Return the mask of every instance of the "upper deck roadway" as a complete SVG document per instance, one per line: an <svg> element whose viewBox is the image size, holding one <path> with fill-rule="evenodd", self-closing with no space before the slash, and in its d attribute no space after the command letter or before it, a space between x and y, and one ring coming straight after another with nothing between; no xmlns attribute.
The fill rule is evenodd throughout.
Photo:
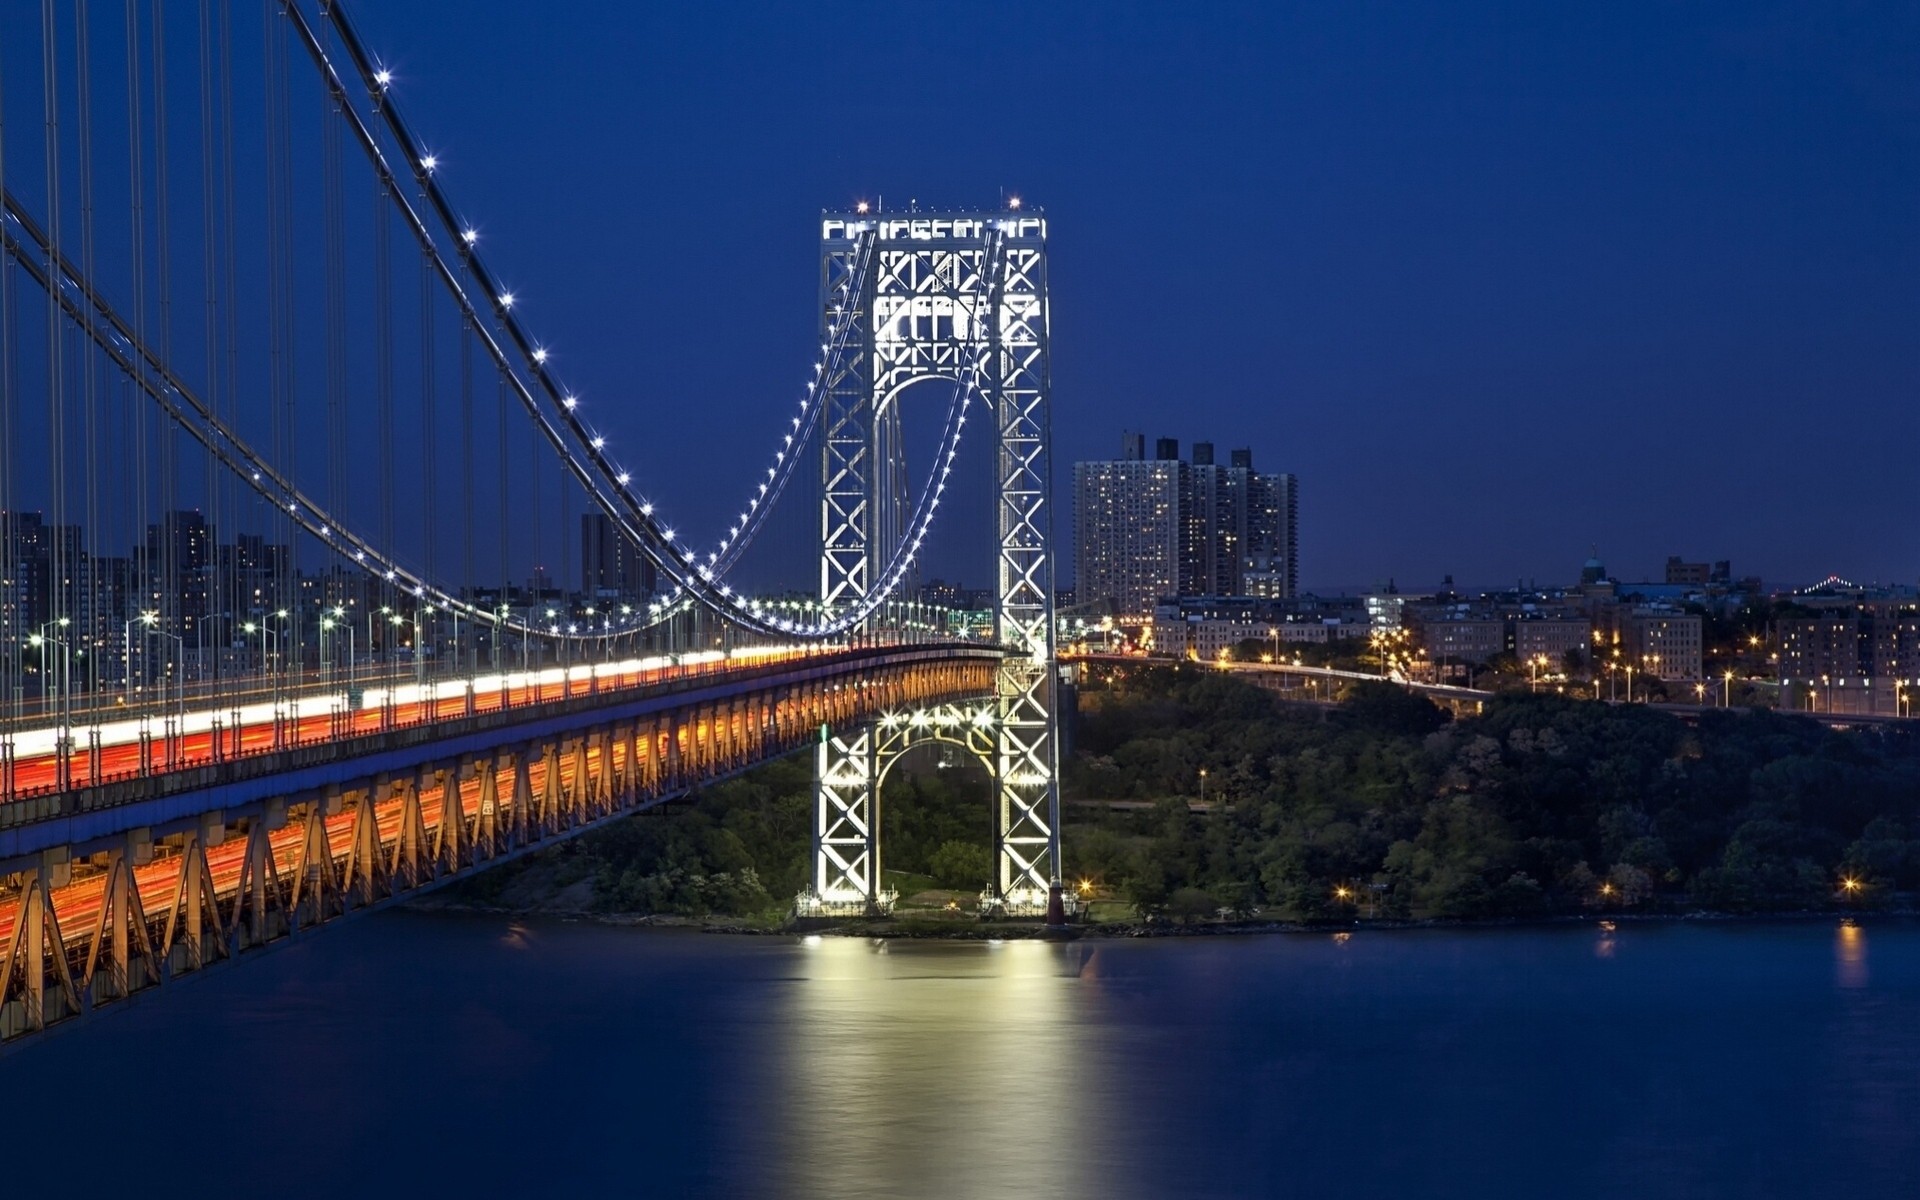
<svg viewBox="0 0 1920 1200"><path fill-rule="evenodd" d="M386 683L352 697L340 690L174 713L171 723L124 721L76 731L83 744L61 762L53 728L16 733L12 799L0 800L0 1049L47 1026L326 921L398 900L817 741L823 728L861 723L893 708L992 696L1001 648L975 644L927 643L852 647L781 647L585 665L421 685Z"/></svg>

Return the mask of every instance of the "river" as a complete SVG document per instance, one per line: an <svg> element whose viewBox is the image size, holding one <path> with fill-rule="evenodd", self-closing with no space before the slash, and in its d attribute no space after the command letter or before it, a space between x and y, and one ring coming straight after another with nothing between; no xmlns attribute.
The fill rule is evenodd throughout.
<svg viewBox="0 0 1920 1200"><path fill-rule="evenodd" d="M1909 1197L1920 1193L1920 925L1902 922L1672 923L1039 943L947 943L734 936L395 911L343 926L0 1059L0 1192L304 1197L430 1196L961 1197Z"/></svg>

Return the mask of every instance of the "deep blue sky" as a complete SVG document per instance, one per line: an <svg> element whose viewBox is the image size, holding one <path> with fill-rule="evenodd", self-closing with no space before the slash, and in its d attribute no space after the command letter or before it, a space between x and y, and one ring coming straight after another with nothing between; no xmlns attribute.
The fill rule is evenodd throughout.
<svg viewBox="0 0 1920 1200"><path fill-rule="evenodd" d="M811 361L817 210L883 194L889 207L992 205L1005 189L1045 206L1052 223L1057 455L1063 482L1073 460L1114 456L1122 428L1255 447L1257 463L1302 477L1302 569L1307 586L1571 578L1592 543L1623 578L1646 577L1671 553L1720 559L1788 585L1826 575L1915 580L1912 459L1920 420L1920 10L1911 4L677 4L477 3L358 5L363 30L393 63L412 116L540 331L654 492L711 527L751 473ZM934 562L981 583L985 564Z"/></svg>

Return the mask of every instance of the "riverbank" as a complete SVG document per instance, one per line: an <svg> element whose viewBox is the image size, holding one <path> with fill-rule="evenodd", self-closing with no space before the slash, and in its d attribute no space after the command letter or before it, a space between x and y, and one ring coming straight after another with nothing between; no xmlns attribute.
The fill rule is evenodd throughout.
<svg viewBox="0 0 1920 1200"><path fill-rule="evenodd" d="M1915 921L1920 912L1910 905L1869 909L1810 909L1734 913L1703 909L1656 912L1600 912L1493 918L1355 918L1343 920L1294 920L1261 916L1184 922L1165 920L1105 920L1050 927L1032 920L986 920L977 918L904 916L866 920L810 920L600 912L547 907L515 908L427 896L406 906L416 911L590 924L621 928L670 930L727 935L810 935L875 939L970 941L1189 938L1278 934L1331 934L1377 931L1532 929L1560 927L1715 923L1742 924L1844 920L1894 923Z"/></svg>

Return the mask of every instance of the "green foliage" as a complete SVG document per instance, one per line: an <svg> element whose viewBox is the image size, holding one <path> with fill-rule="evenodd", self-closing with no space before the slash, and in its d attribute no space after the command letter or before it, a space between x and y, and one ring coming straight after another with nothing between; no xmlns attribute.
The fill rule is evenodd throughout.
<svg viewBox="0 0 1920 1200"><path fill-rule="evenodd" d="M1066 829L1066 860L1146 915L1178 915L1176 899L1192 889L1305 917L1354 914L1477 917L1697 904L1737 912L1828 904L1842 875L1885 889L1920 886L1920 737L1906 731L1836 732L1807 719L1767 712L1706 712L1695 727L1640 705L1611 705L1523 691L1497 697L1480 716L1453 722L1426 700L1392 684L1362 682L1332 714L1302 710L1215 668L1133 668L1081 693L1076 757L1066 767L1067 798L1152 802L1127 811L1076 806ZM1187 811L1203 768L1212 813Z"/></svg>
<svg viewBox="0 0 1920 1200"><path fill-rule="evenodd" d="M941 844L929 859L928 872L941 887L956 890L978 890L990 884L993 864L990 851L986 846L971 842L951 840Z"/></svg>
<svg viewBox="0 0 1920 1200"><path fill-rule="evenodd" d="M1391 735L1425 736L1449 722L1448 713L1422 695L1392 683L1364 681L1351 686L1342 698L1342 706L1346 716L1356 727L1372 732Z"/></svg>
<svg viewBox="0 0 1920 1200"><path fill-rule="evenodd" d="M592 907L604 912L769 918L784 910L808 883L814 780L810 755L780 760L656 810L617 822L518 863L484 874L461 886L467 898L485 904L508 902L516 881L543 869L542 891L553 896L586 879L592 882ZM934 877L942 886L971 890L985 887L991 878L989 779L970 758L948 769L931 750L915 752L896 763L884 782L881 809L885 861L890 869Z"/></svg>

